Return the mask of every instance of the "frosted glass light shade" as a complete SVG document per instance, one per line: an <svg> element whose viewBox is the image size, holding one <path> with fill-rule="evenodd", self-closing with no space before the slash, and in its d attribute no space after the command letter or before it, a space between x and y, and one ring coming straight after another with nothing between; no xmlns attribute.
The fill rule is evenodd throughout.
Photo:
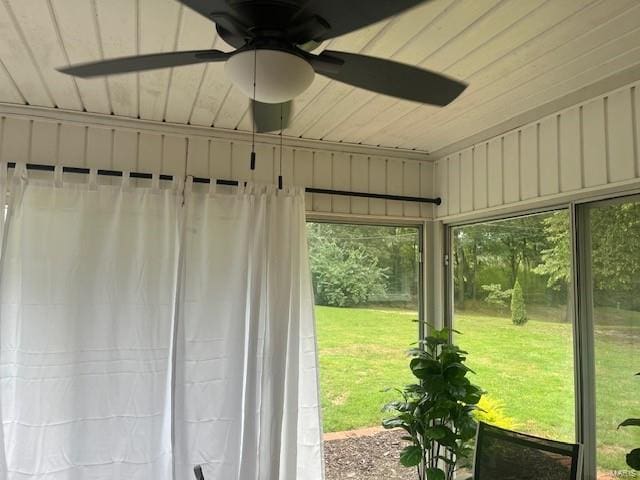
<svg viewBox="0 0 640 480"><path fill-rule="evenodd" d="M255 99L260 102L269 103L281 103L292 99L307 89L313 81L315 72L309 63L296 55L282 51L276 50L260 49L256 52L249 50L235 54L226 61L225 70L231 81L248 97L254 98L254 53L255 55L256 84Z"/></svg>

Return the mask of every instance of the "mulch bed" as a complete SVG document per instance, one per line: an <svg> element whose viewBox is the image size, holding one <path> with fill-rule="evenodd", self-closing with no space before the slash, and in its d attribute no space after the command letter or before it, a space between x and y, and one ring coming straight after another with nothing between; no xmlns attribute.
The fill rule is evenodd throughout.
<svg viewBox="0 0 640 480"><path fill-rule="evenodd" d="M325 441L324 445L325 457L326 480L417 480L416 470L402 467L399 462L400 451L406 444L401 438L404 432L397 430L377 432L372 435Z"/></svg>

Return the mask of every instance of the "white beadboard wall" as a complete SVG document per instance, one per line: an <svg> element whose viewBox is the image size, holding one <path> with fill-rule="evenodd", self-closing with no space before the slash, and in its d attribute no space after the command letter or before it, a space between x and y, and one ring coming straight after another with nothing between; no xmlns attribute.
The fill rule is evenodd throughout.
<svg viewBox="0 0 640 480"><path fill-rule="evenodd" d="M30 114L30 109L23 114L0 113L0 161L33 163L169 174L270 183L276 183L280 166L279 146L272 138L269 143L256 141L256 171L250 171L250 137L239 135L225 135L224 131L193 128L193 135L188 127L162 129L162 123L151 128L136 128L135 119L127 122L128 127L110 126L108 119L100 124L82 121L82 114L74 114L74 120L70 121ZM396 152L363 148L335 147L323 150L316 142L306 148L303 141L297 141L295 146L285 146L282 157L282 172L285 184L333 189L429 197L433 196L433 162L421 159L419 154ZM314 214L349 218L354 216L386 219L423 220L433 217L433 205L408 202L307 194L307 211Z"/></svg>
<svg viewBox="0 0 640 480"><path fill-rule="evenodd" d="M640 126L637 119L640 108L640 83L635 83L546 117L540 120L437 160L435 168L435 191L444 201L436 210L436 217L445 221L470 218L510 209L525 209L535 204L550 204L601 192L640 188L640 165L639 150Z"/></svg>

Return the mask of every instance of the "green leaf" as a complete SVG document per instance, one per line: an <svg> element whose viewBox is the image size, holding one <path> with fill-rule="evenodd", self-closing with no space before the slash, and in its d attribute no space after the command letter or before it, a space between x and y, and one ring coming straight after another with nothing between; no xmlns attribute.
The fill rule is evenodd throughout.
<svg viewBox="0 0 640 480"><path fill-rule="evenodd" d="M448 430L445 426L437 426L429 428L424 431L425 436L431 439L435 440L439 440L444 438L447 436Z"/></svg>
<svg viewBox="0 0 640 480"><path fill-rule="evenodd" d="M445 472L442 470L438 468L430 468L426 469L426 476L427 480L445 480Z"/></svg>
<svg viewBox="0 0 640 480"><path fill-rule="evenodd" d="M403 466L408 467L413 467L419 465L422 460L422 450L418 446L412 445L404 448L401 452L400 457L400 461Z"/></svg>
<svg viewBox="0 0 640 480"><path fill-rule="evenodd" d="M630 452L626 455L626 461L629 466L634 469L640 471L640 448L636 448Z"/></svg>
<svg viewBox="0 0 640 480"><path fill-rule="evenodd" d="M618 426L618 430L620 427L633 426L640 426L640 418L630 418L625 420Z"/></svg>
<svg viewBox="0 0 640 480"><path fill-rule="evenodd" d="M382 421L382 426L386 429L390 429L402 427L406 426L407 424L404 419L396 417L392 418L386 419Z"/></svg>
<svg viewBox="0 0 640 480"><path fill-rule="evenodd" d="M413 358L410 363L410 368L415 376L418 378L423 379L430 375L439 374L441 371L441 367L440 363L434 360L423 358Z"/></svg>

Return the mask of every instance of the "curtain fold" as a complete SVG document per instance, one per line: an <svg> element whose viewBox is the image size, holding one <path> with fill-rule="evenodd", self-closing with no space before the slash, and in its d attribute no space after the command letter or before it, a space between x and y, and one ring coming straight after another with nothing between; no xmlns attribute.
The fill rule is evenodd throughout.
<svg viewBox="0 0 640 480"><path fill-rule="evenodd" d="M12 182L0 273L0 446L0 478L11 480L193 479L193 465L202 464L206 480L321 480L323 473L312 291L306 249L303 191L254 186L217 192L180 194L179 188L129 187L126 175L121 186L95 185L95 177L86 185L28 179L20 165Z"/></svg>
<svg viewBox="0 0 640 480"><path fill-rule="evenodd" d="M195 464L202 464L205 479L263 480L322 479L322 460L312 293L306 248L303 192L299 188L283 191L251 185L234 193L191 194L187 197L183 272L184 278L177 342L176 405L176 478L185 478Z"/></svg>
<svg viewBox="0 0 640 480"><path fill-rule="evenodd" d="M19 178L13 185L0 281L0 382L5 453L7 460L5 478L61 480L90 479L167 479L171 478L170 355L176 269L178 197L175 190L155 191L150 189L88 185L61 185Z"/></svg>

